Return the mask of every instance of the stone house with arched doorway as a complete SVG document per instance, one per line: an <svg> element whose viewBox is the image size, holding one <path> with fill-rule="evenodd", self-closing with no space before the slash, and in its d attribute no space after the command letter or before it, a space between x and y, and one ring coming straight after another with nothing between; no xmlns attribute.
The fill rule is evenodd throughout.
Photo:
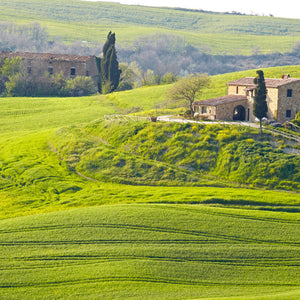
<svg viewBox="0 0 300 300"><path fill-rule="evenodd" d="M252 121L256 120L253 112L254 94L255 90L254 77L247 77L228 82L227 85L227 96L220 97L201 101L196 101L194 104L195 114L203 118L210 120L231 120ZM275 120L281 123L295 118L296 113L300 110L300 78L292 78L288 75L283 77L280 79L272 79L266 78L265 82L267 90L268 120Z"/></svg>

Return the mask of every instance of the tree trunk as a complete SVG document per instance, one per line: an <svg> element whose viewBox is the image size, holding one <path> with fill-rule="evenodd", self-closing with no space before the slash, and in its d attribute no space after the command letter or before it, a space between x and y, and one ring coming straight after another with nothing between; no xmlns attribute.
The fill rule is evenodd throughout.
<svg viewBox="0 0 300 300"><path fill-rule="evenodd" d="M263 135L262 128L262 119L260 119L260 136L262 139L262 133Z"/></svg>
<svg viewBox="0 0 300 300"><path fill-rule="evenodd" d="M192 116L194 116L195 111L194 113L194 111L193 102L190 101L190 108Z"/></svg>

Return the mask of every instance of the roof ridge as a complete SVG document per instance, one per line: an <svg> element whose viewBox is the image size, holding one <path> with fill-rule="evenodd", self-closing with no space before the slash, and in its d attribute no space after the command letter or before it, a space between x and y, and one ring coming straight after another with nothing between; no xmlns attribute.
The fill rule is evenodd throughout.
<svg viewBox="0 0 300 300"><path fill-rule="evenodd" d="M46 53L26 52L17 52L5 51L1 51L0 54L0 58L19 57L26 59L39 59L37 58L44 59L68 59L66 58L73 60L86 60L92 57L95 57L95 55L86 55L70 54L50 53Z"/></svg>
<svg viewBox="0 0 300 300"><path fill-rule="evenodd" d="M207 105L217 105L226 103L231 102L239 101L243 100L247 100L247 96L245 95L238 95L235 94L231 95L227 95L203 100L195 101L194 104L198 105L196 104L202 105L200 104Z"/></svg>
<svg viewBox="0 0 300 300"><path fill-rule="evenodd" d="M293 82L300 81L300 78L265 78L265 82L267 87L279 87ZM227 85L234 85L251 86L255 86L254 82L250 80L254 79L254 77L244 77L239 79L227 82Z"/></svg>

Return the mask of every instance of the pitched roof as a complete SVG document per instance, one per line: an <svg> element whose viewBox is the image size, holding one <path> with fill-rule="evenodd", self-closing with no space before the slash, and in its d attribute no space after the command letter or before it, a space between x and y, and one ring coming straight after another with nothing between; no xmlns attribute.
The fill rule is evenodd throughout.
<svg viewBox="0 0 300 300"><path fill-rule="evenodd" d="M225 96L209 99L201 101L196 101L195 100L194 105L200 105L215 106L223 104L235 102L245 100L247 100L247 97L244 95L228 95L226 96Z"/></svg>
<svg viewBox="0 0 300 300"><path fill-rule="evenodd" d="M60 54L40 53L20 52L8 52L2 51L4 52L0 52L0 58L11 58L20 57L24 59L44 60L48 60L69 61L78 61L85 62L89 60L92 56L73 55L67 54Z"/></svg>
<svg viewBox="0 0 300 300"><path fill-rule="evenodd" d="M275 88L288 84L292 83L293 82L300 81L300 78L293 78L275 79L265 78L265 81L266 87ZM254 77L246 77L237 80L228 82L227 85L241 86L254 87L256 86L253 81L254 81Z"/></svg>

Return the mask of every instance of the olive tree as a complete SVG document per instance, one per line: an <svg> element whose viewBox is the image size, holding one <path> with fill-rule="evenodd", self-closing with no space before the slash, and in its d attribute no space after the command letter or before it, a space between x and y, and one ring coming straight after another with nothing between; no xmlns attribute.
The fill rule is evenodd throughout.
<svg viewBox="0 0 300 300"><path fill-rule="evenodd" d="M194 105L193 105L196 99L201 93L203 89L209 85L209 77L205 74L197 74L195 75L191 75L187 77L182 78L172 85L168 92L168 96L171 101L181 101L181 100L185 101L190 110L193 116L195 112Z"/></svg>

